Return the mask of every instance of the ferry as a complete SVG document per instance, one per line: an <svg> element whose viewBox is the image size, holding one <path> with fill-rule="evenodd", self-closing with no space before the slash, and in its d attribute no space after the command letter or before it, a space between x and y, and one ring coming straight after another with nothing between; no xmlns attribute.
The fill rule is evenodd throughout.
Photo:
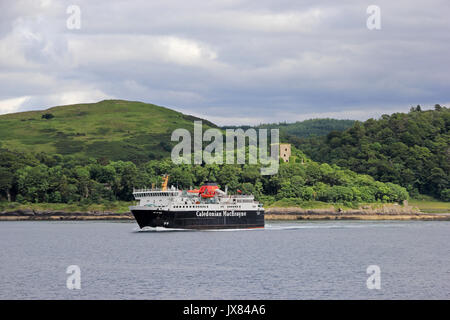
<svg viewBox="0 0 450 320"><path fill-rule="evenodd" d="M131 206L130 210L141 229L149 227L154 228L160 227L170 229L239 229L264 228L264 207L254 199L254 195L229 195L226 187L224 191L220 190L216 183L208 182L198 189L188 190L180 190L172 186L168 189L168 182L169 176L164 176L162 188L138 189L133 190L133 196L138 202L136 206Z"/></svg>

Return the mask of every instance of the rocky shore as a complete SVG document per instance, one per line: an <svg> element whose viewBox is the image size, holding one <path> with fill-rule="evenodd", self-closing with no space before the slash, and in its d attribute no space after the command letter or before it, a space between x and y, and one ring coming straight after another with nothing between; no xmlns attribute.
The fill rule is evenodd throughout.
<svg viewBox="0 0 450 320"><path fill-rule="evenodd" d="M265 216L266 220L450 220L450 213L422 213L417 208L406 205L386 204L379 206L362 206L357 209L348 209L336 208L332 206L324 209L305 209L296 207L278 208L267 208ZM100 211L84 212L72 212L45 210L36 210L26 209L24 210L17 210L0 212L0 221L48 220L135 220L130 212L120 213Z"/></svg>
<svg viewBox="0 0 450 320"><path fill-rule="evenodd" d="M331 207L324 209L305 209L296 207L278 208L266 208L265 215L266 220L450 220L450 213L423 213L417 208L407 205L389 204L385 204L380 206L362 206L356 209L346 209Z"/></svg>

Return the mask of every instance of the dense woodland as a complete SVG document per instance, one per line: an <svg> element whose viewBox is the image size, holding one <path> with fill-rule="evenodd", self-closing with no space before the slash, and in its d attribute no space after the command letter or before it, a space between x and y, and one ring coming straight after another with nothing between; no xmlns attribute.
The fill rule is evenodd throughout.
<svg viewBox="0 0 450 320"><path fill-rule="evenodd" d="M450 109L436 104L434 110L422 111L420 106L412 107L409 113L395 113L391 115L384 115L378 120L370 119L364 122L357 122L350 128L344 131L333 131L324 137L317 137L305 139L290 137L290 141L302 150L314 160L337 165L347 168L359 173L369 174L377 180L384 182L391 182L404 186L413 197L419 194L427 194L450 202Z"/></svg>
<svg viewBox="0 0 450 320"><path fill-rule="evenodd" d="M290 123L283 122L270 124L262 124L256 127L259 128L269 128L267 129L278 128L282 136L292 135L296 137L303 138L319 136L324 136L333 131L343 131L353 126L355 122L354 120L343 120L324 118L326 119L312 119Z"/></svg>
<svg viewBox="0 0 450 320"><path fill-rule="evenodd" d="M35 155L13 152L3 149L0 153L0 195L5 199L22 203L32 202L69 203L79 202L84 203L101 203L117 200L131 201L133 188L148 187L152 184L159 185L163 174L170 174L170 184L182 188L199 186L206 181L215 181L223 188L227 185L230 192L251 193L266 204L283 199L299 199L303 201L313 200L345 204L349 206L364 202L400 202L408 198L406 189L395 184L378 182L368 175L357 174L347 169L342 169L335 165L321 164L311 161L298 150L294 150L294 155L290 163L281 163L279 174L272 176L261 176L259 165L176 165L169 159L151 161L137 165L132 162L83 159L72 156L50 155L43 153Z"/></svg>
<svg viewBox="0 0 450 320"><path fill-rule="evenodd" d="M281 141L287 141L294 140L294 142L298 142L298 138L320 137L325 136L332 131L343 131L353 126L355 122L354 120L342 120L325 118L323 119L312 119L290 123L282 122L278 123L262 124L254 127L250 126L224 126L220 129L241 129L246 130L250 128L260 129L279 129L279 132Z"/></svg>

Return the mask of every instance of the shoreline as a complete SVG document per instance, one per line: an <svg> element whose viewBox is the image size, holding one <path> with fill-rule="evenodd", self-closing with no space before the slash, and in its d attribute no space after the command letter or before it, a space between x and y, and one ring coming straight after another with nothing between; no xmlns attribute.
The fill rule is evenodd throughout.
<svg viewBox="0 0 450 320"><path fill-rule="evenodd" d="M422 212L416 207L411 206L406 203L405 205L393 204L371 205L365 205L355 209L345 209L332 207L321 209L305 209L296 207L276 208L268 208L265 212L265 216L267 220L355 220L423 220L450 221L450 213L430 213Z"/></svg>
<svg viewBox="0 0 450 320"><path fill-rule="evenodd" d="M105 212L75 212L57 211L47 210L43 211L37 210L22 210L17 210L6 212L0 212L0 221L56 221L65 220L69 221L84 220L134 220L133 215L129 212L125 213Z"/></svg>
<svg viewBox="0 0 450 320"><path fill-rule="evenodd" d="M265 212L265 220L289 221L300 220L400 220L450 221L450 213L427 213L421 212L416 208L405 206L388 206L384 205L378 208L363 208L343 210L331 207L326 209L279 208L268 208ZM28 210L17 210L6 212L0 212L0 221L84 221L107 220L134 220L133 215L129 212L125 213L107 212L75 212L55 211L47 210L43 211L30 209Z"/></svg>
<svg viewBox="0 0 450 320"><path fill-rule="evenodd" d="M420 213L416 214L267 214L265 217L266 220L275 221L283 221L316 220L365 220L369 221L380 220L393 220L402 221L411 220L434 221L450 221L450 213Z"/></svg>

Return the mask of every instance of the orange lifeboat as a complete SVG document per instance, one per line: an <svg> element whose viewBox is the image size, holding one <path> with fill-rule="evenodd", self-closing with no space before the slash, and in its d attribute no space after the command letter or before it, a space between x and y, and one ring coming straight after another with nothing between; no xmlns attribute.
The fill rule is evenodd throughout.
<svg viewBox="0 0 450 320"><path fill-rule="evenodd" d="M198 191L202 198L211 198L215 196L215 190L219 189L216 183L207 183L201 187Z"/></svg>

